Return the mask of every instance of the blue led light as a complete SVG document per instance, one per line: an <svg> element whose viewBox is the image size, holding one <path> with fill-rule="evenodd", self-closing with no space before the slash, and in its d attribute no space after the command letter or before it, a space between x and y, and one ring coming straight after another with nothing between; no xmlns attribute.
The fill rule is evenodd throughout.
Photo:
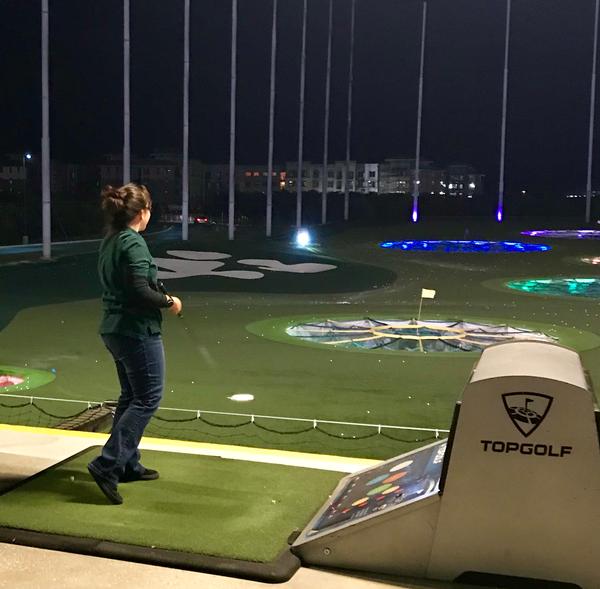
<svg viewBox="0 0 600 589"><path fill-rule="evenodd" d="M537 244L531 244L519 242L471 240L403 240L401 241L388 241L380 243L380 247L388 249L400 249L406 251L420 251L435 252L458 253L499 253L550 251L551 247L547 245Z"/></svg>

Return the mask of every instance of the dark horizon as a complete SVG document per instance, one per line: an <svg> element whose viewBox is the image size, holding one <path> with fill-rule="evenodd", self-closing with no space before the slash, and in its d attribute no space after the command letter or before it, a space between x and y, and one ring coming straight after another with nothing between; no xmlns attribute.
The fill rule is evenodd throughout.
<svg viewBox="0 0 600 589"><path fill-rule="evenodd" d="M576 11L567 0L513 0L506 173L507 193L523 188L533 193L582 191L585 187L593 26L593 0L581 0ZM498 176L505 11L505 0L488 0L483 9L480 0L454 0L452 4L429 0L423 120L422 157L440 164L469 163L486 176L486 192L493 195ZM51 157L66 161L85 161L122 149L122 0L85 3L66 0L50 4ZM414 157L416 127L421 1L359 0L357 14L352 159L372 163L394 156ZM183 0L131 2L131 66L132 152L140 155L181 148L183 23ZM193 0L191 17L190 156L212 163L228 162L230 47L230 3L222 0ZM38 151L41 127L39 2L0 5L0 35L3 47L0 58L6 81L0 101L1 124L0 153ZM239 1L238 64L238 121L237 162L247 164L267 163L267 147L271 0ZM278 163L297 159L301 0L279 2L279 33L275 159ZM327 2L309 0L305 136L305 160L322 161L327 11ZM334 0L334 39L330 143L330 160L344 160L350 0ZM600 146L597 138L594 153L599 154Z"/></svg>

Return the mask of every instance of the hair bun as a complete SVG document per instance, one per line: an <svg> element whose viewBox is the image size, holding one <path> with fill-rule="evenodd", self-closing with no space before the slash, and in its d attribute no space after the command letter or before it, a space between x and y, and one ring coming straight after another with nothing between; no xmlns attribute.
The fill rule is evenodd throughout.
<svg viewBox="0 0 600 589"><path fill-rule="evenodd" d="M119 189L110 185L106 185L101 192L101 196L102 200L111 199L120 200L124 200L124 196L121 194Z"/></svg>

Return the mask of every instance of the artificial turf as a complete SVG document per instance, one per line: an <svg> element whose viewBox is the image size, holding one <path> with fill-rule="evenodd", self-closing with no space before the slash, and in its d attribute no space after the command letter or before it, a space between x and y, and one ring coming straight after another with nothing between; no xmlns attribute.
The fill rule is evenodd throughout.
<svg viewBox="0 0 600 589"><path fill-rule="evenodd" d="M598 299L553 297L519 293L503 286L507 281L530 277L573 276L597 277L598 268L579 260L598 254L598 241L542 240L520 236L521 229L540 228L541 221L511 225L468 220L441 221L393 226L345 228L322 239L318 252L293 253L285 241L242 238L230 243L218 236L193 234L190 243L152 244L152 253L159 257L174 249L230 253L225 269L250 270L235 261L244 258L270 258L292 263L309 261L338 265L334 271L310 275L267 272L262 280L236 280L214 276L166 280L169 290L183 297L184 319L167 317L163 328L167 360L167 384L162 407L415 427L449 428L453 408L478 357L472 353L427 354L345 350L313 345L290 345L290 338L271 331L296 319L387 317L406 319L416 316L421 288L437 289L436 299L424 301L422 318L486 321L533 327L560 337L561 342L577 349L594 383L600 382L600 317ZM84 254L46 264L0 267L0 280L13 288L0 292L0 357L4 364L56 371L56 380L32 391L16 392L55 398L102 401L119 395L112 362L96 334L100 311L94 254ZM376 429L333 425L311 428L309 424L245 419L160 411L147 430L150 435L385 459L429 441L431 433L391 430L379 435ZM383 250L378 243L399 238L462 239L468 223L470 238L509 239L551 244L552 251L520 254L453 254ZM36 413L34 408L0 409L0 421L27 423L56 424L60 419ZM75 407L53 401L43 405L49 414L67 415L76 411ZM228 398L236 393L251 393L254 401L236 404ZM575 221L563 220L563 226L576 226Z"/></svg>
<svg viewBox="0 0 600 589"><path fill-rule="evenodd" d="M0 496L0 526L60 535L95 539L157 549L165 549L261 563L273 561L287 546L287 539L294 530L303 528L332 491L343 475L339 473L310 469L176 453L144 451L143 460L148 466L160 470L159 480L122 484L118 488L125 502L117 506L109 504L87 472L86 465L99 451L93 448L39 474Z"/></svg>

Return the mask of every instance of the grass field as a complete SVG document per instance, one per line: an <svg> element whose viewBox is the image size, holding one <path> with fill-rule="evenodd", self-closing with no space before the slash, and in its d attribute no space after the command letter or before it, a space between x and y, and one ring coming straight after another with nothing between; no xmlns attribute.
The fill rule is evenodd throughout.
<svg viewBox="0 0 600 589"><path fill-rule="evenodd" d="M416 316L421 288L437 289L436 299L424 302L423 318L479 320L534 328L558 337L562 343L578 349L594 383L600 382L600 319L598 298L534 296L503 288L507 280L556 276L598 277L598 268L581 262L580 257L599 255L598 241L522 239L531 243L550 243L553 251L527 254L473 254L417 253L379 249L379 241L403 239L463 239L467 222L470 239L520 239L519 230L544 228L540 222L505 225L457 220L396 226L329 229L313 252L298 252L284 239L268 241L257 235L242 236L230 243L222 233L192 232L192 242L153 241L152 255L169 258L168 251L187 250L228 254L223 271L256 271L260 268L237 263L243 259L275 259L287 264L314 263L337 265L337 269L312 275L263 270L264 278L243 280L220 276L195 276L164 281L170 290L184 299L184 318L167 317L163 325L168 371L163 407L427 428L448 428L454 406L478 357L473 353L428 354L346 350L291 343L282 332L285 326L303 319L386 317L406 319ZM54 263L32 263L0 266L0 280L7 286L0 294L0 365L55 371L56 379L32 391L6 386L4 392L45 397L101 401L116 398L118 391L112 362L96 334L100 311L94 252L61 257ZM386 459L430 439L428 432L385 430L389 437L375 435L377 430L329 424L315 429L303 422L278 422L201 414L206 421L195 419L196 414L162 411L147 430L153 435ZM0 410L0 421L33 421L33 409ZM53 416L74 413L73 407L55 402L44 405ZM250 403L236 403L227 398L238 392L255 395ZM15 404L20 400L2 400L3 404Z"/></svg>

